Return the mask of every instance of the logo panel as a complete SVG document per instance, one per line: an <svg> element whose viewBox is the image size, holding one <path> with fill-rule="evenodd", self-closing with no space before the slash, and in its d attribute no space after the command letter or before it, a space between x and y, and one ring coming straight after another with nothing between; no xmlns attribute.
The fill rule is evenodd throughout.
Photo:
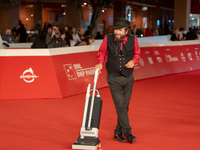
<svg viewBox="0 0 200 150"><path fill-rule="evenodd" d="M20 75L20 79L22 79L27 83L32 83L35 79L39 77L40 76L36 76L34 73L33 69L32 68L28 68L30 69L25 70L21 76Z"/></svg>
<svg viewBox="0 0 200 150"><path fill-rule="evenodd" d="M63 65L63 66L69 80L72 80L77 79L77 76L76 76L74 68L73 68L72 64L67 64Z"/></svg>
<svg viewBox="0 0 200 150"><path fill-rule="evenodd" d="M82 68L81 64L79 63L77 64L72 64L74 65L70 64L64 64L63 66L69 80L73 80L77 79L81 77L90 76L95 74L95 67L87 68ZM101 72L102 71L98 72L101 73Z"/></svg>

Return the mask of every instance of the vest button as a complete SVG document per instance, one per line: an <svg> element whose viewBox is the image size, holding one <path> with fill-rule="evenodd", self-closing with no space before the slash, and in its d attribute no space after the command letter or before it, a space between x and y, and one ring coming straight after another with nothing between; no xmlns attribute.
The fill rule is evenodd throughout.
<svg viewBox="0 0 200 150"><path fill-rule="evenodd" d="M121 55L118 56L121 57Z"/></svg>
<svg viewBox="0 0 200 150"><path fill-rule="evenodd" d="M122 67L120 64L120 69Z"/></svg>
<svg viewBox="0 0 200 150"><path fill-rule="evenodd" d="M125 59L124 57L123 60Z"/></svg>
<svg viewBox="0 0 200 150"><path fill-rule="evenodd" d="M118 59L121 60L121 58Z"/></svg>

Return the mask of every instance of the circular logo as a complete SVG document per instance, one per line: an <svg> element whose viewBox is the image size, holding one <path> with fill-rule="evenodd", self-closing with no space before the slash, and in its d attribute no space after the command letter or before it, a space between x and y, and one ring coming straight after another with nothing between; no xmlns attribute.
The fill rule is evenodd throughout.
<svg viewBox="0 0 200 150"><path fill-rule="evenodd" d="M34 74L34 73L32 69L33 68L28 68L30 69L25 70L21 76L20 75L20 79L22 79L26 82L28 83L32 83L35 79L35 78L40 77L35 75Z"/></svg>

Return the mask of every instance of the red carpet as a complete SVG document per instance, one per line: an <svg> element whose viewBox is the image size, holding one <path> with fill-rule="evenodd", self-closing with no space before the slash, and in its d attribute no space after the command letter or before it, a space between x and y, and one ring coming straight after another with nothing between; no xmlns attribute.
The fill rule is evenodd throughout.
<svg viewBox="0 0 200 150"><path fill-rule="evenodd" d="M105 88L99 90L103 101L102 115L100 127L99 138L103 146L99 149L106 150L199 150L200 144L200 70L192 72L170 75L137 81L135 82L130 107L129 116L133 134L138 138L135 143L131 144L127 143L122 143L113 140L113 133L116 123L116 115L114 106L111 97L109 89ZM10 100L0 101L0 150L66 150L71 149L72 144L78 137L81 125L85 98L85 94L86 93L62 99L23 100Z"/></svg>

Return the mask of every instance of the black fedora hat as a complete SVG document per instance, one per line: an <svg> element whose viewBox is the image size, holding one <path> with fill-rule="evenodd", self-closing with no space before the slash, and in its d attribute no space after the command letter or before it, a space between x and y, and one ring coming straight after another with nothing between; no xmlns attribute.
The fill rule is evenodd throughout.
<svg viewBox="0 0 200 150"><path fill-rule="evenodd" d="M116 20L118 21L116 23L113 27L113 29L120 29L125 27L129 27L130 23L129 21L124 18L120 17Z"/></svg>

